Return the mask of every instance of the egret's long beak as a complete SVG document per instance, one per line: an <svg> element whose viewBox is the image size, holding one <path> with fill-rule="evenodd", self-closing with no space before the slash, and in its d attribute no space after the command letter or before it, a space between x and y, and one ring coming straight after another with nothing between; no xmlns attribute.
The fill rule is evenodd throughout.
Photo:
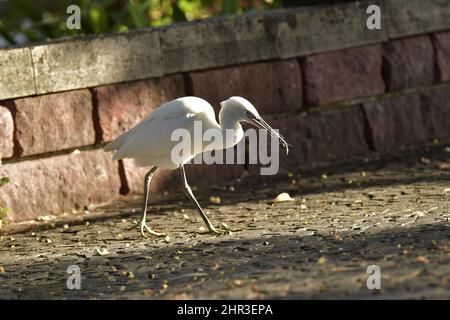
<svg viewBox="0 0 450 320"><path fill-rule="evenodd" d="M271 136L277 139L282 144L286 151L286 155L288 154L289 150L289 146L288 144L282 136L271 128L269 124L268 124L260 117L258 118L249 118L249 122L259 128L265 129Z"/></svg>

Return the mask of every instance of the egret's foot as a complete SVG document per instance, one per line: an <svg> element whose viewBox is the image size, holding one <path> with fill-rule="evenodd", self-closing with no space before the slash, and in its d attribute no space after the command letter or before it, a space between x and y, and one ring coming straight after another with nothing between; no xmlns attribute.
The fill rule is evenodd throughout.
<svg viewBox="0 0 450 320"><path fill-rule="evenodd" d="M143 221L141 221L138 226L139 226L141 235L145 238L149 238L145 235L145 231L146 231L150 234L154 236L161 237L165 237L166 235L165 233L161 233L153 230L147 226L147 224Z"/></svg>

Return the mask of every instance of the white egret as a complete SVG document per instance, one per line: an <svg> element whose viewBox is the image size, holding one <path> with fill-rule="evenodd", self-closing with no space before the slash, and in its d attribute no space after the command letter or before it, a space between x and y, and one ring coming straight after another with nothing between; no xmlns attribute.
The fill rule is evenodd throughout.
<svg viewBox="0 0 450 320"><path fill-rule="evenodd" d="M165 234L152 230L146 223L147 204L149 195L149 189L152 177L158 168L167 169L176 169L180 167L183 190L195 206L210 231L216 233L222 233L226 231L214 227L195 198L187 182L184 165L200 153L208 150L205 144L201 144L201 150L192 149L175 162L172 158L172 150L177 143L170 138L175 129L183 128L193 133L195 121L201 121L203 130L214 129L219 130L225 136L227 131L231 130L235 133L231 142L226 139L222 149L226 149L235 145L243 138L244 134L240 122L248 122L260 128L267 130L271 136L276 138L286 149L288 153L288 145L285 140L264 121L250 102L242 97L232 97L222 102L219 117L219 124L216 120L213 108L207 101L197 97L190 96L176 99L162 105L134 127L105 146L105 151L117 150L113 156L113 160L118 160L126 158L133 158L138 166L153 166L144 177L144 199L142 215L139 225L141 234L145 237L144 230L155 236L165 236Z"/></svg>

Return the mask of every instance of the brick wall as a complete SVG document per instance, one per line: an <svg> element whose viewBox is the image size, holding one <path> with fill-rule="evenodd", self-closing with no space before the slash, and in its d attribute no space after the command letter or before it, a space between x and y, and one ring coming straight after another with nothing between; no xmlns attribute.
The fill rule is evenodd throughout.
<svg viewBox="0 0 450 320"><path fill-rule="evenodd" d="M0 167L0 177L9 177L12 181L0 189L0 205L11 208L8 218L12 221L21 221L44 215L83 210L87 205L108 202L117 198L120 194L141 193L146 168L136 168L133 162L128 160L113 162L110 154L103 152L102 146L137 123L163 102L185 95L196 95L209 101L218 113L219 102L234 94L248 98L274 127L279 129L293 147L288 157L283 157L280 166L284 168L312 165L322 162L366 156L374 152L390 152L408 148L416 148L436 143L450 143L450 31L424 32L375 43L349 45L293 56L293 47L288 45L286 58L256 57L253 62L217 64L187 71L186 62L180 71L165 75L135 80L77 88L30 96L26 93L0 101L0 156L3 163ZM187 169L192 186L208 187L225 177L240 177L244 171L244 165L195 165ZM153 192L178 192L180 187L178 172L158 172L152 187Z"/></svg>

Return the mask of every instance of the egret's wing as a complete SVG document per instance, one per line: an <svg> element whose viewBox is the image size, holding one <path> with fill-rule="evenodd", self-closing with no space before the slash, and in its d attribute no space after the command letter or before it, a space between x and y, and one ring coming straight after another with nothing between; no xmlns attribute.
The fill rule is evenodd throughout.
<svg viewBox="0 0 450 320"><path fill-rule="evenodd" d="M127 138L130 133L130 131L127 131L112 141L107 144L104 148L105 151L109 151L118 150L125 142Z"/></svg>
<svg viewBox="0 0 450 320"><path fill-rule="evenodd" d="M177 129L182 128L186 129L191 133L193 129L193 124L197 115L189 112L182 104L177 107L161 109L162 113L157 110L131 130L129 132L124 143L120 147L113 157L114 160L125 158L158 156L170 153L172 149L179 141L171 141L172 133Z"/></svg>

